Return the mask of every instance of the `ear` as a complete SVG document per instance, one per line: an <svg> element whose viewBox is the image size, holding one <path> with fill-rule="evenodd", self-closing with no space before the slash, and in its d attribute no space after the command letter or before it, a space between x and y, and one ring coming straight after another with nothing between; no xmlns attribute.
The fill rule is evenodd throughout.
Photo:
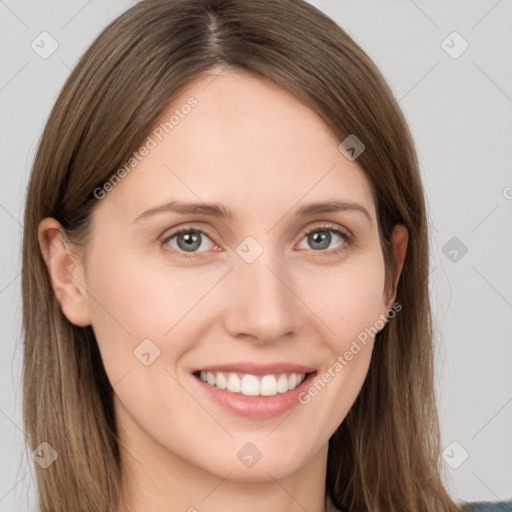
<svg viewBox="0 0 512 512"><path fill-rule="evenodd" d="M46 218L40 222L38 229L38 237L41 250L50 278L54 293L66 318L73 324L79 326L87 326L91 324L84 281L84 274L82 261L77 254L72 252L69 242L67 242L64 230L59 222L52 218Z"/></svg>
<svg viewBox="0 0 512 512"><path fill-rule="evenodd" d="M395 301L397 288L399 280L403 267L408 244L408 229L402 224L397 224L394 228L392 235L392 250L394 261L394 274L391 278L392 282L387 308L389 309Z"/></svg>

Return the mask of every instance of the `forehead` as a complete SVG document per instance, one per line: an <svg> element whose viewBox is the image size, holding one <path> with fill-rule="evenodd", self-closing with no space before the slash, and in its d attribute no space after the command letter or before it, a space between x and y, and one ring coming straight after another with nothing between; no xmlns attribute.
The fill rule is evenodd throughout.
<svg viewBox="0 0 512 512"><path fill-rule="evenodd" d="M317 114L281 88L269 82L245 73L213 70L184 87L162 113L142 145L151 146L108 196L104 204L111 203L127 217L134 218L142 211L170 198L185 201L224 203L234 216L265 217L271 223L294 205L320 200L357 201L375 216L370 183L360 167L344 157L338 149L339 142Z"/></svg>

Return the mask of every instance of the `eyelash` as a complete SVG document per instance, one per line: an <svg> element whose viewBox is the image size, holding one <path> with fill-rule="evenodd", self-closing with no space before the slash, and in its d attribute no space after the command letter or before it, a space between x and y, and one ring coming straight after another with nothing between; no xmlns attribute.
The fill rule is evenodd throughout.
<svg viewBox="0 0 512 512"><path fill-rule="evenodd" d="M317 251L310 249L314 254L315 256L328 257L335 257L347 250L352 243L352 238L350 234L343 229L331 224L326 224L324 225L316 226L302 233L299 241L311 234L318 231L330 231L340 236L344 240L341 246L335 249ZM171 233L162 240L161 245L164 246L172 239L182 234L195 233L199 233L208 237L214 245L218 245L214 242L214 238L207 230L190 227L188 228L183 228ZM194 253L190 253L172 248L172 252L176 251L180 256L184 256L188 258L196 257L200 256L203 251Z"/></svg>

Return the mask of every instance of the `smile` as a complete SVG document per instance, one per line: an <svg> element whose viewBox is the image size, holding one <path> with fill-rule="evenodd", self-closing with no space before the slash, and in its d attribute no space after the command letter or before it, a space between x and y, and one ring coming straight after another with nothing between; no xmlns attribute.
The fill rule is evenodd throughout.
<svg viewBox="0 0 512 512"><path fill-rule="evenodd" d="M232 393L240 393L247 396L273 396L279 393L285 393L294 389L302 383L306 377L306 373L292 373L270 374L259 376L251 374L243 374L232 372L221 372L199 371L199 379L204 382L221 390L226 390Z"/></svg>
<svg viewBox="0 0 512 512"><path fill-rule="evenodd" d="M266 419L276 417L283 414L300 405L298 396L309 387L317 374L316 368L293 363L284 363L260 364L248 362L239 362L195 368L190 374L203 397L225 411L253 419Z"/></svg>

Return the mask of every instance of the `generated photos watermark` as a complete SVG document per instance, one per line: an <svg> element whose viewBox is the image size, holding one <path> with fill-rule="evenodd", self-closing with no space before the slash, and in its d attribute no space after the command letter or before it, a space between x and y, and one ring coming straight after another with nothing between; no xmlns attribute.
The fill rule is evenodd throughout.
<svg viewBox="0 0 512 512"><path fill-rule="evenodd" d="M198 104L198 100L192 96L182 105L178 108L174 110L174 114L170 116L168 120L160 123L151 133L139 149L133 153L131 157L100 187L94 189L93 194L96 199L100 200L106 197L107 193L114 189L150 152L163 140L165 136L175 129Z"/></svg>
<svg viewBox="0 0 512 512"><path fill-rule="evenodd" d="M395 302L385 315L381 314L372 327L366 328L357 335L356 339L352 340L350 347L342 355L338 355L337 359L321 375L317 376L309 388L299 394L298 400L302 405L306 405L310 403L312 398L316 397L354 358L362 349L361 345L366 346L369 340L373 339L378 332L382 330L387 322L396 316L397 313L401 311L402 307L401 303Z"/></svg>

